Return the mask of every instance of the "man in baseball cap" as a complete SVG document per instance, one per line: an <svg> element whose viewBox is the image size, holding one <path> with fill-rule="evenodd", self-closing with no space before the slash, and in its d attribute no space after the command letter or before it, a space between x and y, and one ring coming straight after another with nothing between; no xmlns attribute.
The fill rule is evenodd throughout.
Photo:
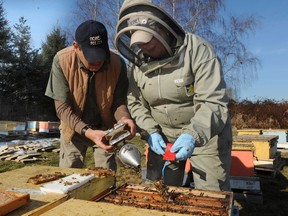
<svg viewBox="0 0 288 216"><path fill-rule="evenodd" d="M118 53L109 50L107 32L105 26L100 22L93 20L88 20L79 25L75 33L75 39L72 45L65 48L57 52L53 60L51 71L45 94L54 100L56 113L61 122L61 128L59 162L59 167L74 168L82 168L88 147L92 147L95 164L95 167L102 167L116 171L115 148L110 144L106 138L107 130L115 126L115 124L126 123L131 134L130 139L136 134L136 126L130 115L127 106L127 95L128 85L127 70L125 62Z"/></svg>
<svg viewBox="0 0 288 216"><path fill-rule="evenodd" d="M104 25L101 23L97 21L93 20L88 20L79 25L79 26L76 30L75 35L75 39L78 44L82 50L84 55L84 56L88 62L92 62L103 61L107 60L110 54L109 49L108 42L107 31Z"/></svg>

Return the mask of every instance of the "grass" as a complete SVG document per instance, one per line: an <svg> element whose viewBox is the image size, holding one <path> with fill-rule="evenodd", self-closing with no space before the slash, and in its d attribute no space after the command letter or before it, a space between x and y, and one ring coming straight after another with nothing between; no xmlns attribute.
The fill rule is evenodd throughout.
<svg viewBox="0 0 288 216"><path fill-rule="evenodd" d="M286 166L281 170L279 174L274 177L270 175L264 173L261 175L259 175L261 187L263 194L263 198L264 202L263 205L255 204L244 201L236 200L235 204L239 209L239 215L243 216L259 216L257 215L266 216L274 215L281 216L288 215L288 209L287 205L288 197L288 162L288 154L283 154L282 157L286 158ZM141 171L125 167L117 160L118 167L117 176L117 184L120 185L126 182L136 184L141 184ZM42 156L47 158L47 160L39 162L34 162L33 165L38 164L41 165L58 166L59 159L57 153L53 152L44 152ZM33 164L25 164L9 161L0 161L0 172L3 172L12 170L26 166L32 165ZM133 143L138 147L142 154L144 150L145 142L138 137L134 137L129 143ZM89 149L86 157L85 164L85 168L94 166L93 156L91 147ZM141 162L142 166L145 166L145 157L143 156Z"/></svg>

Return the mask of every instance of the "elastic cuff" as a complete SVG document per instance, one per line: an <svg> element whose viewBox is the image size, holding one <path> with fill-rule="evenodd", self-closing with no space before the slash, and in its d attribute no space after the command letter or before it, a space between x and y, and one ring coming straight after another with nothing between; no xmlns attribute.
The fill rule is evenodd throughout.
<svg viewBox="0 0 288 216"><path fill-rule="evenodd" d="M82 128L81 133L81 135L85 137L85 135L86 131L90 128L87 124L86 126Z"/></svg>

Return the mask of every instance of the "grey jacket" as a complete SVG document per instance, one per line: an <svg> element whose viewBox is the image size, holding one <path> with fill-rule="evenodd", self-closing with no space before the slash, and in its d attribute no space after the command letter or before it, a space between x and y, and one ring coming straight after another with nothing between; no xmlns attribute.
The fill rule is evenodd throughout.
<svg viewBox="0 0 288 216"><path fill-rule="evenodd" d="M221 149L227 150L231 148L232 140L232 134L228 106L228 99L226 95L226 87L222 72L221 64L209 43L194 34L187 33L183 44L168 64L148 73L143 73L137 66L132 66L128 99L128 106L132 116L135 119L138 126L150 134L155 131L162 131L169 141L173 142L183 133L189 133L196 139L196 147L193 154L221 154Z"/></svg>

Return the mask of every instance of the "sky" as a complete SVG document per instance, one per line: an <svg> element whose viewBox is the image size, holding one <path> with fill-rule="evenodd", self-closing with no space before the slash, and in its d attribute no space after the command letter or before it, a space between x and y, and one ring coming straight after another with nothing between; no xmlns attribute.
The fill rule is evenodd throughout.
<svg viewBox="0 0 288 216"><path fill-rule="evenodd" d="M261 24L256 30L255 34L246 39L245 42L249 51L260 60L261 64L257 71L257 79L253 80L251 85L246 86L239 92L239 100L249 100L253 101L257 100L268 99L279 101L283 100L288 101L288 15L287 11L288 7L288 0L282 0L272 1L270 0L226 0L226 14L243 15L247 16L254 15L260 18ZM76 0L4 0L4 9L6 13L6 17L11 27L17 22L22 15L27 21L27 25L31 27L32 47L36 48L40 48L42 42L46 40L46 35L50 33L54 26L63 24L71 12L72 8Z"/></svg>

